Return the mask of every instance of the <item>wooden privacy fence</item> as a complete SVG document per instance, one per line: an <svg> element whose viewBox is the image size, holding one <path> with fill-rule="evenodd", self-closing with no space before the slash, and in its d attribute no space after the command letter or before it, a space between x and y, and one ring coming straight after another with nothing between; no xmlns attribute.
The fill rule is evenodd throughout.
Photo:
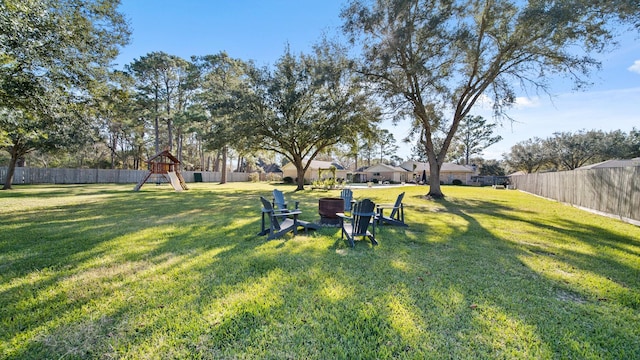
<svg viewBox="0 0 640 360"><path fill-rule="evenodd" d="M147 172L147 170L92 169L43 168L16 167L13 180L13 184L80 184L103 183L129 183L136 184ZM198 173L203 182L219 182L222 174L217 172L183 171L181 172L186 182L195 182L196 173ZM227 182L244 182L249 180L249 173L227 173ZM0 184L4 184L6 178L8 167L0 167ZM160 181L167 182L163 177Z"/></svg>
<svg viewBox="0 0 640 360"><path fill-rule="evenodd" d="M640 226L640 167L631 167L607 168L546 173L539 173L511 176L511 184L517 189L537 195L591 210L624 220Z"/></svg>

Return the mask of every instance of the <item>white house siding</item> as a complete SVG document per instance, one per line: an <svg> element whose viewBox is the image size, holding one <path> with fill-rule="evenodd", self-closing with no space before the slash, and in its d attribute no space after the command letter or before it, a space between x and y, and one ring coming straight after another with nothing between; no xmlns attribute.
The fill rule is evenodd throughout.
<svg viewBox="0 0 640 360"><path fill-rule="evenodd" d="M310 182L319 179L319 169L323 169L322 176L323 178L327 178L331 177L331 172L325 169L329 169L333 165L329 162L323 161L317 161L313 160L310 166L307 170L305 174L305 181ZM283 177L291 177L294 181L297 177L297 171L295 167L292 163L288 163L282 167ZM341 179L346 179L347 170L336 170L336 178Z"/></svg>
<svg viewBox="0 0 640 360"><path fill-rule="evenodd" d="M405 182L407 181L407 177L409 173L403 168L396 167L383 164L379 164L373 166L369 168L364 171L367 175L367 179L370 181L377 180L382 182L387 181L398 183Z"/></svg>
<svg viewBox="0 0 640 360"><path fill-rule="evenodd" d="M445 184L452 184L453 180L458 179L464 184L469 184L471 180L471 176L475 173L473 170L465 166L451 163L443 163L440 173L440 181ZM423 171L426 171L427 179L430 173L429 168L429 164L415 161L407 161L400 165L400 167L408 170L410 179L414 178L421 179Z"/></svg>

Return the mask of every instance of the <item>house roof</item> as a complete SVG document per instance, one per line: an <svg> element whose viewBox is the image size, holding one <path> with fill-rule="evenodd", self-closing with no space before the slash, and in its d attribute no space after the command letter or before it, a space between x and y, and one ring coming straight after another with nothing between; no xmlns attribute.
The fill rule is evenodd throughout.
<svg viewBox="0 0 640 360"><path fill-rule="evenodd" d="M312 160L309 169L328 169L332 166L336 167L337 170L344 170L344 168L339 164L334 162L317 160ZM282 170L295 168L294 164L290 162L288 163L282 167ZM303 164L305 161L307 160L303 160Z"/></svg>
<svg viewBox="0 0 640 360"><path fill-rule="evenodd" d="M399 167L383 164L378 164L368 168L363 171L368 173L373 172L397 172L406 173L407 171L406 169Z"/></svg>
<svg viewBox="0 0 640 360"><path fill-rule="evenodd" d="M415 170L416 173L419 173L423 171L429 172L430 168L428 163L413 161L406 161L399 166L410 172L414 172L413 167L414 163L416 165ZM459 165L454 163L443 163L440 172L456 172L473 173L474 171L468 167L463 165Z"/></svg>
<svg viewBox="0 0 640 360"><path fill-rule="evenodd" d="M631 167L640 166L640 158L635 158L633 159L619 159L609 160L594 164L588 165L583 166L576 169L577 170L587 170L601 168L610 168L627 167Z"/></svg>
<svg viewBox="0 0 640 360"><path fill-rule="evenodd" d="M406 161L401 164L400 167L401 167L408 171L413 172L413 171L418 172L422 172L423 170L428 171L429 171L429 164L427 163L410 160L411 161ZM415 166L415 170L414 169L414 164Z"/></svg>
<svg viewBox="0 0 640 360"><path fill-rule="evenodd" d="M466 166L453 163L443 163L442 167L441 168L441 172L460 172L473 173L474 171L468 167Z"/></svg>
<svg viewBox="0 0 640 360"><path fill-rule="evenodd" d="M280 167L276 164L267 164L269 165L264 165L263 168L266 174L267 173L281 173L282 171Z"/></svg>

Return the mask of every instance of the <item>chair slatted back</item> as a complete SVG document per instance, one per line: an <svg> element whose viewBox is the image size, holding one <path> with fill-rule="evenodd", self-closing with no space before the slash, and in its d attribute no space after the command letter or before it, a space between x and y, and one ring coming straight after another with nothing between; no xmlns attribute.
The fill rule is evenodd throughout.
<svg viewBox="0 0 640 360"><path fill-rule="evenodd" d="M341 192L341 198L344 199L344 211L347 212L351 211L353 197L353 193L351 189L343 189Z"/></svg>
<svg viewBox="0 0 640 360"><path fill-rule="evenodd" d="M283 192L277 189L274 189L273 192L274 204L277 208L282 210L287 208L287 205Z"/></svg>
<svg viewBox="0 0 640 360"><path fill-rule="evenodd" d="M405 194L405 192L401 192L403 193L399 194L393 209L390 215L391 218L395 218L400 207L401 207L403 198Z"/></svg>
<svg viewBox="0 0 640 360"><path fill-rule="evenodd" d="M272 228L276 230L280 230L281 228L276 216L274 216L274 209L272 205L267 199L260 195L260 199L262 203L263 207L263 212L268 213L269 220Z"/></svg>
<svg viewBox="0 0 640 360"><path fill-rule="evenodd" d="M371 221L371 219L375 214L374 209L375 205L372 201L368 199L364 199L353 206L352 214L353 218L353 236L366 235L368 227Z"/></svg>

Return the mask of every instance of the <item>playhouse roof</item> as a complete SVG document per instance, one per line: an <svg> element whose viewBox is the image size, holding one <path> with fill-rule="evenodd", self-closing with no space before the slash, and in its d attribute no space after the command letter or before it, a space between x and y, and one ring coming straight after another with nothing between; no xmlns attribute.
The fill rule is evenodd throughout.
<svg viewBox="0 0 640 360"><path fill-rule="evenodd" d="M165 150L161 152L148 159L146 162L149 163L153 162L156 159L160 157L166 157L168 158L173 162L171 163L180 164L180 161L167 150Z"/></svg>

